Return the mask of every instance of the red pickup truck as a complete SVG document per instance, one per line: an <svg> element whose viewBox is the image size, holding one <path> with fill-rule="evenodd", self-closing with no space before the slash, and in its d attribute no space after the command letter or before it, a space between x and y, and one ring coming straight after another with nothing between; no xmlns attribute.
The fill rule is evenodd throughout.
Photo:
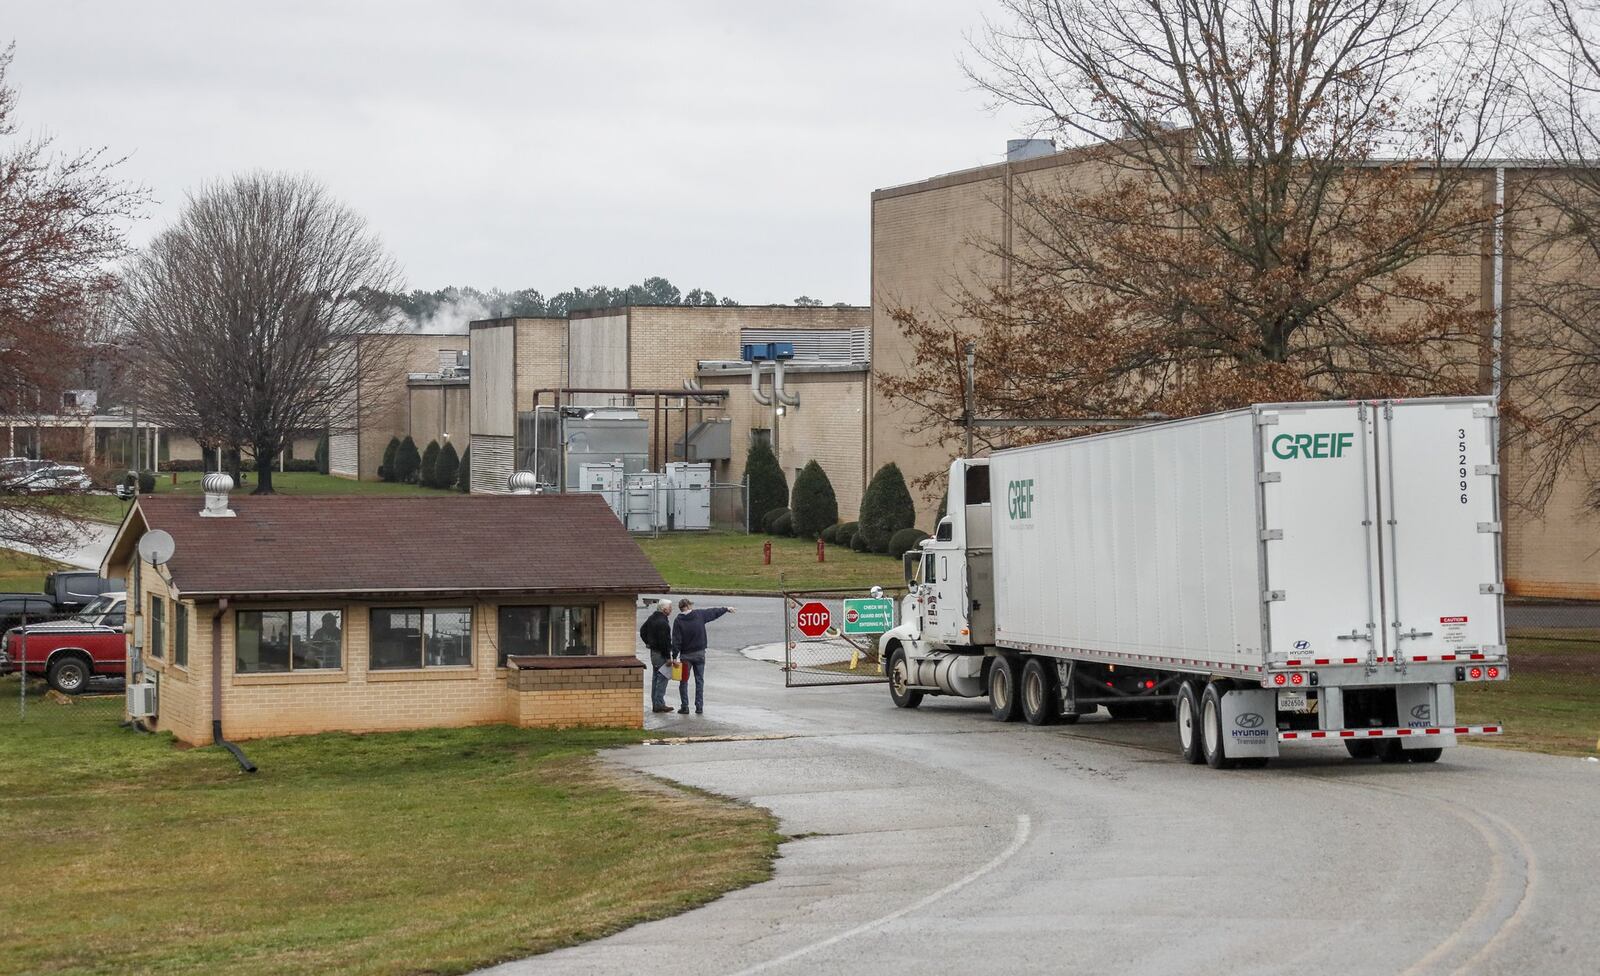
<svg viewBox="0 0 1600 976"><path fill-rule="evenodd" d="M81 611L70 618L12 628L6 632L0 652L0 673L11 673L22 670L31 675L44 676L52 688L66 694L76 694L85 690L92 676L124 676L126 665L125 610L126 592L113 592L100 595ZM26 634L25 662L23 643L24 630Z"/></svg>

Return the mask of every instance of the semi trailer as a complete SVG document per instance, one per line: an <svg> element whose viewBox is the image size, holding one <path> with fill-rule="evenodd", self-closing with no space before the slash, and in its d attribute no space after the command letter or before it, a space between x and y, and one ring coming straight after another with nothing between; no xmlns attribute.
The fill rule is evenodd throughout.
<svg viewBox="0 0 1600 976"><path fill-rule="evenodd" d="M929 694L987 698L995 719L1043 724L1075 721L1105 706L1113 719L1174 720L1181 757L1216 768L1265 765L1285 743L1341 742L1351 757L1431 763L1462 736L1500 734L1501 726L1457 724L1455 690L1459 684L1509 679L1504 627L1497 413L1492 397L1274 404L1004 450L950 464L946 513L932 537L904 556L907 588L898 625L879 640L893 703L913 709Z"/></svg>

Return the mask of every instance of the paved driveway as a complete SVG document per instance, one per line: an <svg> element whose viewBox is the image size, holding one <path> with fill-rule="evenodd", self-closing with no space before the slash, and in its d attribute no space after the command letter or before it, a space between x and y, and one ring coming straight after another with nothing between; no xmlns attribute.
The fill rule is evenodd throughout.
<svg viewBox="0 0 1600 976"><path fill-rule="evenodd" d="M1174 759L1169 725L1087 721L1075 727L998 726L979 703L932 698L914 712L895 710L882 686L784 690L778 669L732 651L736 641L771 640L779 623L775 601L729 601L742 608L737 627L713 625L706 717L667 715L660 724L685 732L739 739L634 747L609 758L631 769L744 799L775 811L787 836L774 878L683 916L638 926L610 938L498 968L497 973L739 974L1116 973L1594 973L1599 959L1600 764L1462 746L1425 768L1351 763L1339 752L1304 747L1265 770L1219 773Z"/></svg>

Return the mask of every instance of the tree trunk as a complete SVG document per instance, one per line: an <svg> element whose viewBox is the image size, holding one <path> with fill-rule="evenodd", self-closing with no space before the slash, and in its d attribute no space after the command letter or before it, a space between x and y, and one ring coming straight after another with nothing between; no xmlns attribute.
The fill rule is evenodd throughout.
<svg viewBox="0 0 1600 976"><path fill-rule="evenodd" d="M275 493L272 481L274 460L277 452L265 445L258 445L255 449L255 468L258 480L257 484L251 493L258 495Z"/></svg>

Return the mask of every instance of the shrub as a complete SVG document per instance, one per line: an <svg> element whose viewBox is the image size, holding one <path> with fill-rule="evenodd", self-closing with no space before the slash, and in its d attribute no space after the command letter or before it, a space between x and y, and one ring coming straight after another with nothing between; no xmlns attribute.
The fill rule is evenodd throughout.
<svg viewBox="0 0 1600 976"><path fill-rule="evenodd" d="M791 536L795 535L793 511L785 510L773 522L773 534L780 536Z"/></svg>
<svg viewBox="0 0 1600 976"><path fill-rule="evenodd" d="M745 473L748 495L748 528L752 531L764 526L763 519L766 513L787 506L789 499L788 482L769 445L762 441L752 441L747 454Z"/></svg>
<svg viewBox="0 0 1600 976"><path fill-rule="evenodd" d="M853 540L859 529L859 523L854 521L839 524L835 532L835 539L838 545L849 547Z"/></svg>
<svg viewBox="0 0 1600 976"><path fill-rule="evenodd" d="M460 464L454 445L447 441L440 450L434 467L434 487L442 489L450 489L455 488L459 472Z"/></svg>
<svg viewBox="0 0 1600 976"><path fill-rule="evenodd" d="M207 461L203 459L169 459L160 463L160 469L169 472L200 472L209 470Z"/></svg>
<svg viewBox="0 0 1600 976"><path fill-rule="evenodd" d="M794 534L801 537L813 539L838 520L838 506L834 490L825 472L816 461L808 462L797 477L794 484L791 505L794 516Z"/></svg>
<svg viewBox="0 0 1600 976"><path fill-rule="evenodd" d="M791 513L789 509L785 507L779 507L770 510L762 517L761 522L762 529L768 534L776 534L776 523L780 516Z"/></svg>
<svg viewBox="0 0 1600 976"><path fill-rule="evenodd" d="M438 442L435 440L430 442L423 452L417 478L419 484L426 487L437 487L436 477L436 468L440 450Z"/></svg>
<svg viewBox="0 0 1600 976"><path fill-rule="evenodd" d="M318 440L314 456L315 471L322 474L329 474L329 436L325 432Z"/></svg>
<svg viewBox="0 0 1600 976"><path fill-rule="evenodd" d="M394 480L405 483L416 483L421 463L420 455L412 438L409 435L400 442L391 470L394 476Z"/></svg>
<svg viewBox="0 0 1600 976"><path fill-rule="evenodd" d="M884 553L888 551L890 540L896 531L913 526L915 521L915 505L901 473L896 464L891 462L880 468L869 485L862 501L859 531L870 551Z"/></svg>
<svg viewBox="0 0 1600 976"><path fill-rule="evenodd" d="M312 459L297 459L289 458L284 461L282 470L289 472L319 473L319 467L316 461Z"/></svg>
<svg viewBox="0 0 1600 976"><path fill-rule="evenodd" d="M888 554L897 559L906 552L917 549L919 542L930 537L927 533L915 528L907 528L898 531L891 537L888 548Z"/></svg>
<svg viewBox="0 0 1600 976"><path fill-rule="evenodd" d="M458 477L456 487L459 492L466 493L470 491L470 446L461 454Z"/></svg>
<svg viewBox="0 0 1600 976"><path fill-rule="evenodd" d="M401 443L397 437L393 437L385 449L378 474L381 480L388 481L396 481L400 480L397 474L397 461Z"/></svg>
<svg viewBox="0 0 1600 976"><path fill-rule="evenodd" d="M857 552L868 552L865 536L859 530L851 536L850 548Z"/></svg>
<svg viewBox="0 0 1600 976"><path fill-rule="evenodd" d="M837 544L838 540L838 530L839 526L837 523L822 530L819 536L825 543L832 544Z"/></svg>
<svg viewBox="0 0 1600 976"><path fill-rule="evenodd" d="M150 471L141 471L138 475L138 489L141 494L148 494L155 492L156 479L154 473Z"/></svg>

